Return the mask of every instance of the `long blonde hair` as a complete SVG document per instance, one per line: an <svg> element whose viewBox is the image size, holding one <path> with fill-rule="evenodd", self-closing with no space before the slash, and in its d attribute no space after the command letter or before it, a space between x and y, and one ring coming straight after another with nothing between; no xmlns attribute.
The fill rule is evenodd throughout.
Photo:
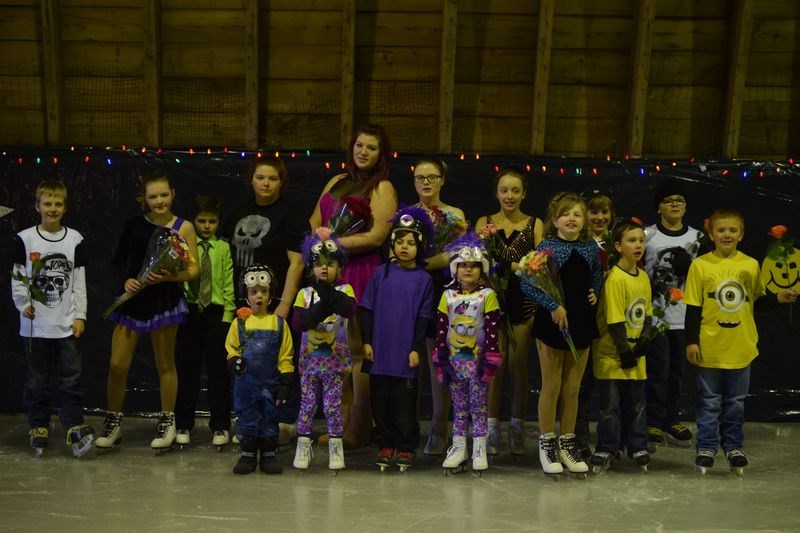
<svg viewBox="0 0 800 533"><path fill-rule="evenodd" d="M577 193L566 191L562 191L554 195L548 203L547 213L544 230L546 237L558 236L558 233L553 221L577 205L580 207L583 214L584 222L579 234L579 241L587 241L589 237L587 221L587 208L585 200Z"/></svg>

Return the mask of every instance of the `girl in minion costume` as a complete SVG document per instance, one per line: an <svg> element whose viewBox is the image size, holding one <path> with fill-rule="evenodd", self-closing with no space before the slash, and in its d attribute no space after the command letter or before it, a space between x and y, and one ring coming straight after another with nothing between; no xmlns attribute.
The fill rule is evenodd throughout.
<svg viewBox="0 0 800 533"><path fill-rule="evenodd" d="M437 313L436 338L432 359L439 382L449 386L453 407L453 442L443 463L445 470L463 467L468 458L466 440L470 417L473 424L473 440L472 469L479 472L488 469L486 449L488 394L489 386L502 362L499 341L500 309L497 296L484 280L489 268L488 256L482 240L472 231L444 248L450 255L450 271L454 281L441 297Z"/></svg>
<svg viewBox="0 0 800 533"><path fill-rule="evenodd" d="M301 250L307 272L313 281L311 285L300 290L296 298L292 315L292 329L302 333L299 359L301 394L299 414L297 424L298 441L293 466L299 469L307 469L313 456L311 441L312 424L320 393L327 423L329 455L329 469L335 471L345 468L342 439L343 433L342 398L344 379L352 369L353 364L346 333L347 321L354 316L356 309L354 290L350 284L342 283L339 276L344 265L344 249L338 241L330 235L326 228L321 228L304 239Z"/></svg>

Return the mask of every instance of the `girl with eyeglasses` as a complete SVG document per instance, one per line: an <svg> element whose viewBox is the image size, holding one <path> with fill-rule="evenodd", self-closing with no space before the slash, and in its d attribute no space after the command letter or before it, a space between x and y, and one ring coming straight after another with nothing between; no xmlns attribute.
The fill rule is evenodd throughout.
<svg viewBox="0 0 800 533"><path fill-rule="evenodd" d="M432 158L424 158L415 162L413 168L413 179L419 202L415 205L426 211L434 227L434 234L446 236L441 240L453 240L463 234L467 226L465 216L462 210L442 202L440 194L447 177L447 166L444 161ZM426 332L426 348L431 387L432 409L432 423L430 432L423 451L427 456L444 454L447 441L448 427L447 419L450 408L450 396L446 387L439 383L431 359L435 334L434 323ZM425 269L433 276L434 292L433 303L437 306L448 280L445 271L449 266L448 253L441 250L425 259Z"/></svg>

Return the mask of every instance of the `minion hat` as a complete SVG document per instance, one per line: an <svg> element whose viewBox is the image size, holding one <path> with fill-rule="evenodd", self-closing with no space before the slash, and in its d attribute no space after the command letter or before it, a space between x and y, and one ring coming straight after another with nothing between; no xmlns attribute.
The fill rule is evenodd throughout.
<svg viewBox="0 0 800 533"><path fill-rule="evenodd" d="M344 267L344 249L337 239L331 235L328 239L323 239L315 233L310 233L304 239L301 245L301 252L305 266L309 272L313 269L314 264L326 265L332 260L337 260L340 269Z"/></svg>
<svg viewBox="0 0 800 533"><path fill-rule="evenodd" d="M676 178L667 178L659 183L654 190L653 203L654 201L654 209L657 211L662 200L667 197L680 195L681 196L688 200L685 188L682 182Z"/></svg>
<svg viewBox="0 0 800 533"><path fill-rule="evenodd" d="M269 298L274 299L277 288L277 280L273 270L265 264L255 263L245 268L242 272L240 278L240 283L242 294L246 297L248 288L258 286L269 287Z"/></svg>
<svg viewBox="0 0 800 533"><path fill-rule="evenodd" d="M428 247L434 230L429 216L425 210L419 207L411 206L400 208L391 220L392 224L390 231L390 245L393 247L397 238L397 233L401 231L406 231L410 232L414 235L418 249L417 262L422 261L428 254Z"/></svg>
<svg viewBox="0 0 800 533"><path fill-rule="evenodd" d="M478 262L482 264L483 274L488 275L490 270L490 265L487 252L484 246L483 240L473 231L457 239L445 246L444 251L448 253L450 258L450 271L452 279L456 279L457 268L459 263L474 262Z"/></svg>

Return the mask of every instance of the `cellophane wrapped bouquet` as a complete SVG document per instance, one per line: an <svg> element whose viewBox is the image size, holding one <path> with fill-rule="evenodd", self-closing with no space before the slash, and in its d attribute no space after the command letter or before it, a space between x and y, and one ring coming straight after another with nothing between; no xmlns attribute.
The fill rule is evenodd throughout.
<svg viewBox="0 0 800 533"><path fill-rule="evenodd" d="M137 280L145 286L149 285L145 278L152 272L164 272L174 274L185 270L192 259L186 242L177 231L167 228L156 228L151 236L141 269L137 276ZM103 313L103 317L106 318L124 303L137 294L138 292L133 293L125 292L116 299Z"/></svg>
<svg viewBox="0 0 800 533"><path fill-rule="evenodd" d="M545 248L541 250L534 250L522 257L520 261L520 269L515 273L525 283L540 290L560 305L564 307L564 295L558 271L558 265L553 259L553 253L551 249ZM575 361L579 359L578 353L567 327L566 328L561 331L565 341Z"/></svg>

